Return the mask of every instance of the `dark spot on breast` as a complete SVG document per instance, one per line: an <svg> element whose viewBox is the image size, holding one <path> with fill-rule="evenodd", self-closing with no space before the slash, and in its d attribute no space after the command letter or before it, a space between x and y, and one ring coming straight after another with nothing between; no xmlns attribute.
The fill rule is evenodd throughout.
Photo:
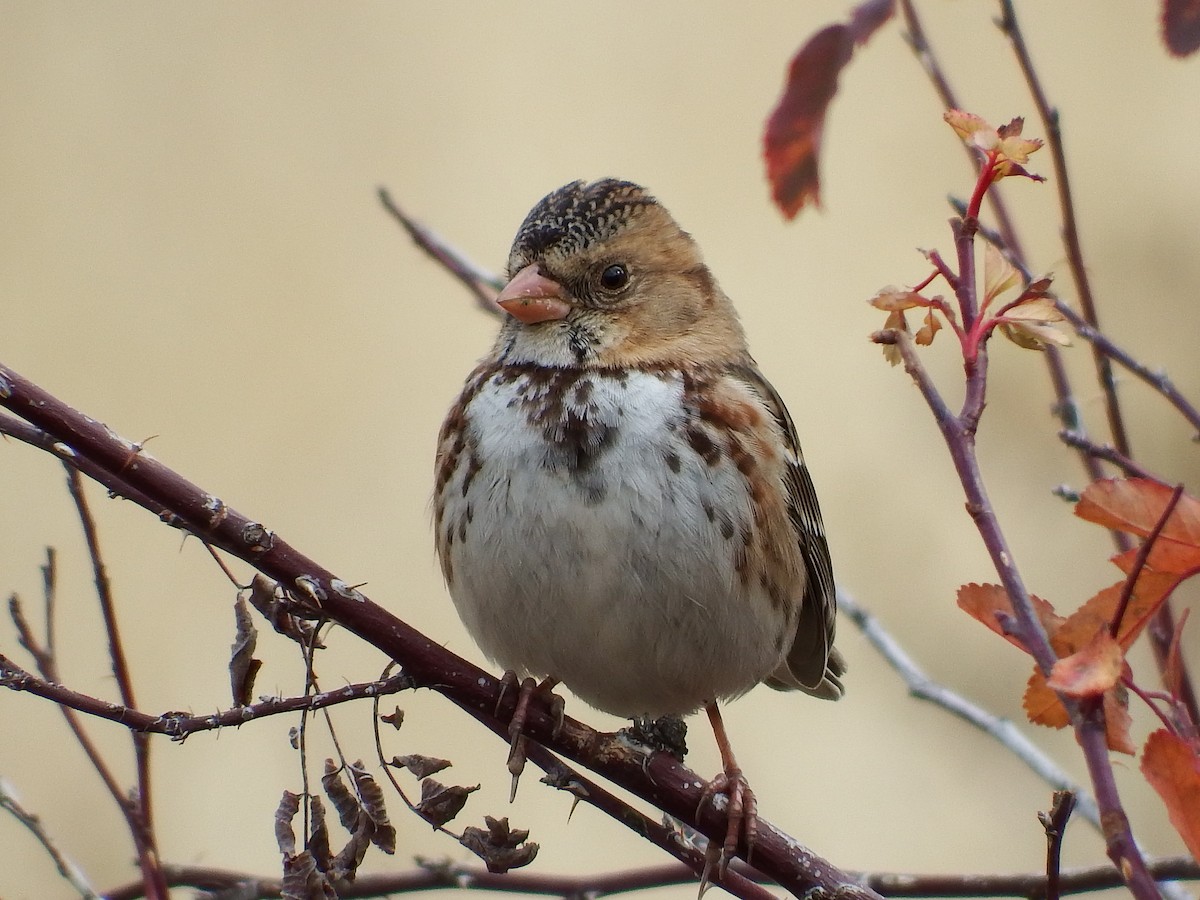
<svg viewBox="0 0 1200 900"><path fill-rule="evenodd" d="M713 506L707 501L703 501L702 506L709 522L713 522L715 519L715 512Z"/></svg>
<svg viewBox="0 0 1200 900"><path fill-rule="evenodd" d="M664 459L669 469L674 473L678 474L681 470L681 460L678 454L672 452L668 452L664 455Z"/></svg>
<svg viewBox="0 0 1200 900"><path fill-rule="evenodd" d="M720 531L723 537L727 540L732 539L735 533L735 529L732 521L727 515L723 515L719 525Z"/></svg>
<svg viewBox="0 0 1200 900"><path fill-rule="evenodd" d="M690 424L686 430L686 437L693 450L710 466L714 466L721 460L722 454L721 448L714 442L706 430L694 424Z"/></svg>

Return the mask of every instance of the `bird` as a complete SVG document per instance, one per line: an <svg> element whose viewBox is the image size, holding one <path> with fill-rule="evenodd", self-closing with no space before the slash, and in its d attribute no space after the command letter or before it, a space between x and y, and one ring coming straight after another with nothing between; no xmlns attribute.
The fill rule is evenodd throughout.
<svg viewBox="0 0 1200 900"><path fill-rule="evenodd" d="M842 697L845 660L834 646L836 605L832 564L817 497L788 409L751 356L736 310L704 261L697 243L647 189L631 182L609 178L571 182L551 192L531 209L516 233L507 262L507 282L495 300L504 317L492 350L470 374L440 429L435 462L433 515L436 548L448 592L468 632L492 662L542 688L562 684L591 707L630 719L707 711L723 766L702 796L725 795L728 825L720 851L722 870L742 842L751 850L756 832L756 799L734 755L718 706L761 684L832 700Z"/></svg>

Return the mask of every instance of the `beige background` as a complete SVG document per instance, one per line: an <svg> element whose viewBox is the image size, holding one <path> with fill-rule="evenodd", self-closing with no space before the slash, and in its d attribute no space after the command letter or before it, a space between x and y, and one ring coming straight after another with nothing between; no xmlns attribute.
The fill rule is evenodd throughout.
<svg viewBox="0 0 1200 900"><path fill-rule="evenodd" d="M993 579L945 454L916 390L865 338L883 319L863 302L880 286L923 278L919 247L949 247L945 194L969 191L968 166L894 22L853 62L826 130L824 211L785 225L769 203L759 160L759 135L792 53L813 30L845 13L838 3L508 4L0 4L0 359L133 440L151 436L153 454L271 527L453 650L479 658L454 616L434 564L427 516L433 439L445 409L495 327L383 214L373 192L380 185L483 265L500 267L514 230L534 200L570 178L615 175L647 183L696 236L743 315L757 358L789 402L817 478L840 580L883 618L930 673L1017 720L1027 663L953 607L957 584ZM836 706L759 690L728 709L730 731L767 817L845 868L954 871L1037 870L1044 844L1035 816L1051 792L997 746L912 700L848 623L840 638L852 665L847 699ZM1064 118L1089 262L1108 329L1198 397L1197 365L1199 64L1165 57L1151 4L1022 3L1033 52ZM225 708L233 590L200 549L134 507L92 491L143 710ZM1082 481L1075 459L1056 443L1041 358L1006 344L994 353L992 392L980 443L995 501L1031 588L1067 610L1116 577L1105 537L1049 494L1053 485ZM166 859L276 873L272 812L283 789L300 789L298 762L283 718L155 749L155 802ZM663 856L586 807L567 822L570 800L528 779L515 806L506 805L502 745L434 695L401 696L408 723L387 749L453 757L449 779L482 785L460 823L506 814L543 844L536 870L587 872L658 862ZM37 609L44 545L60 549L63 672L75 688L114 697L80 537L56 462L11 441L0 449L0 587ZM0 771L100 889L131 878L131 843L53 708L25 695L0 694ZM964 105L996 122L1024 113L1041 133L988 3L922 3ZM1187 431L1148 390L1125 385L1135 447L1147 465L1196 485L1199 472ZM27 832L0 816L0 896L10 899L70 896ZM1036 267L1063 273L1052 187L1019 182L1008 190ZM1180 848L1129 759L1117 768L1138 833L1159 853ZM414 854L470 860L392 803L401 843L396 859L371 856L371 870L407 868ZM325 687L373 677L384 661L336 632L319 669ZM288 644L264 634L258 693L299 691L301 670ZM347 754L370 757L366 706L334 713ZM1086 412L1099 430L1100 405L1084 348L1068 351ZM1102 859L1098 838L1075 822L1065 852L1074 865ZM128 741L115 725L92 727L128 783ZM694 723L692 764L707 775L718 765L707 727ZM945 338L927 355L953 397L958 370ZM1076 772L1081 767L1071 738L1029 730ZM9 625L0 625L0 651L22 658ZM573 704L572 711L606 728L620 724ZM1137 709L1139 739L1152 723Z"/></svg>

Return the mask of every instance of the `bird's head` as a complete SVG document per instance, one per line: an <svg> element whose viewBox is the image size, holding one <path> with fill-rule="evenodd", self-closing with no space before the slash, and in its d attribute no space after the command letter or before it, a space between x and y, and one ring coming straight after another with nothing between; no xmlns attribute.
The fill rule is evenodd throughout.
<svg viewBox="0 0 1200 900"><path fill-rule="evenodd" d="M496 300L509 316L500 335L500 347L506 359L555 366L689 365L725 360L745 353L744 337L734 309L704 263L696 243L657 200L635 183L608 179L587 183L578 180L553 191L533 208L518 231L508 259L508 282Z"/></svg>

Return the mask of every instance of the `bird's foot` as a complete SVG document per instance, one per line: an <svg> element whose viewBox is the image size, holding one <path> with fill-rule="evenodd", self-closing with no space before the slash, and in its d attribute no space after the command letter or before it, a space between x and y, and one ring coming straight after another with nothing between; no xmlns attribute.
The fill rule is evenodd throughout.
<svg viewBox="0 0 1200 900"><path fill-rule="evenodd" d="M540 683L529 677L519 681L515 672L508 670L502 677L496 711L497 717L507 695L512 689L517 691L516 705L508 729L510 744L507 767L512 777L510 802L515 800L518 784L526 762L525 744L526 738L524 731L531 699L536 695L542 695L548 704L555 723L552 735L557 737L561 730L565 715L565 704L561 697L553 693L553 689L558 683L557 679L547 678Z"/></svg>
<svg viewBox="0 0 1200 900"><path fill-rule="evenodd" d="M724 876L732 858L736 855L739 845L745 843L747 861L752 855L758 829L757 805L755 796L741 770L735 766L715 776L704 789L697 810L697 814L718 795L723 796L726 801L727 824L723 842L710 841L706 857L705 872L701 882L706 883L714 864L720 876Z"/></svg>

